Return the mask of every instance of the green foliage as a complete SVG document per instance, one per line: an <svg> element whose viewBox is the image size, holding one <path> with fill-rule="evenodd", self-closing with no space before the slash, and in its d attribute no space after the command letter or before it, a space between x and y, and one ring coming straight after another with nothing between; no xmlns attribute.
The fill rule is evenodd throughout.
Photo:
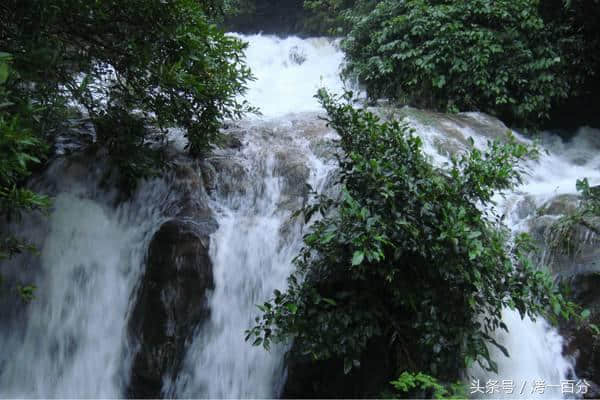
<svg viewBox="0 0 600 400"><path fill-rule="evenodd" d="M45 196L41 196L22 186L23 181L30 175L32 166L36 164L40 164L47 150L45 143L29 128L27 119L32 120L36 115L23 112L16 114L8 112L14 105L13 100L13 94L5 87L10 81L13 72L10 66L12 59L10 55L5 53L0 55L0 116L0 171L0 218L11 219L17 219L21 217L22 212L42 209L47 207L49 201ZM21 247L14 243L9 246L7 240L6 247L16 250Z"/></svg>
<svg viewBox="0 0 600 400"><path fill-rule="evenodd" d="M47 148L43 140L33 133L30 127L37 116L30 107L22 103L18 113L9 112L17 107L15 103L13 93L7 88L14 76L14 72L11 67L12 57L6 53L0 53L0 202L0 221L7 222L20 219L23 213L38 210L45 210L49 205L49 199L45 196L38 194L23 186L25 180L31 173L31 169L43 161ZM34 250L32 246L25 241L7 233L6 228L0 227L0 262L22 252ZM30 286L17 289L25 300L31 300L34 288Z"/></svg>
<svg viewBox="0 0 600 400"><path fill-rule="evenodd" d="M447 0L440 1L426 0L382 0L370 13L356 12L349 15L348 22L352 28L343 43L349 62L345 71L345 75L356 76L366 86L370 96L375 98L384 96L417 106L445 111L480 110L493 114L508 122L518 123L522 126L533 124L548 117L552 105L569 94L570 80L564 69L566 62L554 37L555 32L546 24L538 11L539 0L498 1L482 0L467 1Z"/></svg>
<svg viewBox="0 0 600 400"><path fill-rule="evenodd" d="M226 12L224 23L228 30L247 33L257 33L261 32L269 34L285 35L290 34L314 34L319 32L311 32L307 31L305 24L307 20L307 13L303 7L303 0L278 0L276 3L271 0L225 0L226 8Z"/></svg>
<svg viewBox="0 0 600 400"><path fill-rule="evenodd" d="M403 372L398 379L390 382L394 388L405 396L419 392L420 396L410 396L413 397L443 399L465 399L467 398L465 385L459 382L446 386L441 384L433 377L422 372L416 373Z"/></svg>
<svg viewBox="0 0 600 400"><path fill-rule="evenodd" d="M273 299L261 305L262 316L256 318L257 325L247 332L247 339L268 349L272 341L294 340L294 350L319 360L343 358L345 373L358 366L372 340L389 344L389 353L397 355L397 369L420 370L447 381L456 379L459 371L477 362L484 368L496 370L496 362L490 358L489 346L495 346L508 355L506 349L493 339L495 329L507 330L500 316L505 307L518 310L522 317L544 315L554 320L560 317L569 318L575 311L575 306L567 302L546 272L536 269L527 256L532 241L521 235L512 248L507 241L508 233L499 217L483 210L493 206L492 197L496 192L512 188L520 179L519 160L536 155L536 150L522 145L509 135L502 141L491 142L486 150L474 149L453 159L446 170L434 167L423 152L421 139L413 134L409 127L396 121L382 122L373 114L339 102L324 91L319 91L319 97L329 116L329 124L339 133L345 157L339 160L342 192L340 198L318 197L315 204L306 206L303 212L307 220L317 213L321 215L304 238L305 245L295 260L297 271L289 277L286 292L275 291Z"/></svg>
<svg viewBox="0 0 600 400"><path fill-rule="evenodd" d="M305 24L310 31L315 32L326 33L335 36L345 33L349 30L348 17L350 12L357 13L359 9L367 9L368 5L373 6L374 2L370 0L304 0L304 8L309 11L309 15Z"/></svg>
<svg viewBox="0 0 600 400"><path fill-rule="evenodd" d="M275 3L271 0L224 0L224 25L230 30L238 32L253 33L262 32L271 34L284 35L290 34L297 35L320 36L325 35L340 36L349 30L346 14L371 7L375 4L375 0L280 0Z"/></svg>
<svg viewBox="0 0 600 400"><path fill-rule="evenodd" d="M577 96L587 95L585 96L596 95L593 91L598 89L598 76L597 72L600 65L600 55L597 50L600 46L600 27L598 23L600 16L600 0L547 0L540 3L542 16L552 25L556 33L556 41L559 45L564 58L569 62L565 64L566 72L571 78L572 95Z"/></svg>
<svg viewBox="0 0 600 400"><path fill-rule="evenodd" d="M596 186L594 187L590 187L588 179L584 178L576 181L576 188L579 193L580 191L581 198L581 202L579 207L581 215L600 216L600 187Z"/></svg>
<svg viewBox="0 0 600 400"><path fill-rule="evenodd" d="M119 108L111 108L95 119L96 133L99 145L107 150L112 162L112 168L105 178L109 178L112 173L118 177L118 185L125 194L129 195L135 189L140 178L148 178L159 175L168 165L163 149L159 146L148 146L149 132L143 118L138 115L131 114Z"/></svg>
<svg viewBox="0 0 600 400"><path fill-rule="evenodd" d="M217 1L178 0L170 1L141 0L123 1L52 0L36 1L10 0L3 15L2 48L13 54L15 68L19 75L12 89L23 97L43 106L47 113L43 119L48 122L43 133L47 134L59 125L64 116L53 122L51 116L71 102L83 105L94 122L103 129L98 145L112 147L112 143L131 144L130 154L134 154L140 146L147 146L148 125L160 129L163 135L169 127L183 127L189 142L188 147L193 156L207 152L218 135L221 122L227 118L236 118L253 109L238 99L251 75L243 60L244 43L223 33L211 20L223 4ZM135 139L119 137L133 132L129 129L104 129L107 120L120 121L125 113L143 122L143 132L135 130Z"/></svg>
<svg viewBox="0 0 600 400"><path fill-rule="evenodd" d="M580 193L581 199L575 212L562 216L555 222L550 227L547 234L548 246L551 252L556 253L563 253L571 255L576 255L582 248L585 244L578 235L578 228L583 227L594 233L596 235L589 240L599 242L600 231L592 219L600 217L600 187L590 187L587 178L576 181L576 188Z"/></svg>
<svg viewBox="0 0 600 400"><path fill-rule="evenodd" d="M0 3L0 218L7 221L17 219L25 212L48 208L48 199L26 188L25 183L32 170L41 164L51 142L68 124L68 118L78 114L77 107L85 110L95 127L96 147L105 150L112 161L123 190L132 191L138 179L155 174L166 164L161 150L168 128L181 127L187 136L189 152L196 156L205 154L218 139L220 126L224 119L237 118L254 109L245 102L238 100L252 76L243 59L244 42L226 35L214 23L222 13L223 0L179 0L167 1L145 0L118 1L58 0L8 0ZM29 244L8 234L2 225L0 243L0 260L33 248ZM24 298L31 298L33 287L26 286L19 290Z"/></svg>
<svg viewBox="0 0 600 400"><path fill-rule="evenodd" d="M2 217L9 218L19 218L22 212L43 208L47 205L47 200L44 196L40 196L19 185L30 173L31 164L40 164L40 153L43 154L44 147L42 141L21 125L18 116L10 117L0 112L0 153L4 156L0 161L0 212Z"/></svg>

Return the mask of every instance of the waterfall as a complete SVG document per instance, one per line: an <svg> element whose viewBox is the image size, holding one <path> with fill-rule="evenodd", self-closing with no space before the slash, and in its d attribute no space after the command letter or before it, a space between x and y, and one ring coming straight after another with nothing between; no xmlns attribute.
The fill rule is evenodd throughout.
<svg viewBox="0 0 600 400"><path fill-rule="evenodd" d="M481 381L483 387L488 380L511 380L515 388L514 394L496 393L489 397L530 398L534 395L543 398L552 398L565 397L561 387L555 387L568 380L576 381L572 363L575 360L565 359L562 353L564 341L557 331L540 317L533 323L529 318L521 319L516 311L505 310L503 318L510 332L496 332L497 340L505 345L512 357L506 359L498 349L491 349L492 356L498 361L498 374L483 371L476 367L470 372ZM592 185L600 183L599 131L595 129L581 128L574 138L566 143L553 134L545 133L540 136L543 151L539 160L526 163L528 174L524 183L504 200L497 199L507 218L506 223L514 233L528 231L528 224L535 216L535 210L547 201L560 194L577 194L575 184L577 179L587 177ZM542 393L533 393L536 380L550 386ZM520 140L527 141L524 137L517 136ZM523 204L528 204L529 208L522 208Z"/></svg>
<svg viewBox="0 0 600 400"><path fill-rule="evenodd" d="M246 52L247 61L257 79L249 85L249 91L245 97L251 104L260 108L262 114L266 117L277 117L292 112L315 111L320 109L318 102L314 97L318 88L325 87L336 93L342 93L344 86L339 77L340 67L343 60L343 54L339 49L336 41L325 38L317 38L301 39L296 37L280 38L274 36L252 35L250 36L239 36L250 44Z"/></svg>
<svg viewBox="0 0 600 400"><path fill-rule="evenodd" d="M499 349L493 346L489 348L491 356L498 364L498 373L485 371L476 364L465 375L468 391L474 397L503 398L565 398L560 383L577 380L573 368L574 360L566 358L563 354L564 340L555 328L551 326L542 318L537 318L535 322L528 318L522 319L517 311L504 309L503 319L509 331L496 330L494 339L508 350L510 357L506 357ZM600 183L599 130L582 127L572 140L565 142L556 135L546 132L535 139L540 148L539 160L530 160L525 163L524 182L504 197L498 194L494 197L497 212L505 217L505 223L514 235L521 232L529 232L529 223L536 218L536 210L549 200L560 194L576 194L575 180L588 177L591 185ZM490 138L500 135L509 130L499 121L480 113L462 113L454 117L437 115L415 110L407 110L405 119L415 127L416 133L424 139L425 151L432 157L432 161L440 166L448 161L449 149L465 149L464 143L467 138L473 138L476 148L484 148ZM532 145L534 141L512 131L518 141ZM490 390L489 382L501 383L498 391ZM546 388L542 392L535 390L536 381ZM485 393L476 392L479 384Z"/></svg>
<svg viewBox="0 0 600 400"><path fill-rule="evenodd" d="M304 186L304 181L288 174L307 172L308 183L316 190L322 190L332 165L324 162L313 155L308 141L296 135L296 131L289 128L267 130L258 126L246 132L244 147L238 160L245 170L238 184L251 183L240 190L228 191L217 196L213 204L219 225L218 231L211 237L211 253L215 275L215 290L210 302L211 319L199 332L188 353L185 369L177 383L175 394L184 397L232 398L268 398L276 395L283 382L283 355L285 348L276 346L269 352L245 342L243 332L254 324L254 317L258 315L257 305L271 297L274 290L285 287L287 277L293 270L291 261L301 248L302 226L290 218L293 210L301 205L293 196Z"/></svg>
<svg viewBox="0 0 600 400"><path fill-rule="evenodd" d="M46 238L40 245L39 266L12 264L9 268L35 268L30 278L37 287L34 301L13 321L2 321L0 340L0 397L20 398L37 397L43 398L56 397L121 397L127 367L125 327L131 295L140 275L142 263L150 236L160 217L157 209L151 205L162 195L163 186L156 182L148 182L133 200L114 210L107 198L90 195L88 188L74 187L54 197L53 210L46 221ZM23 234L35 230L36 225L23 223ZM64 177L50 176L56 180Z"/></svg>
<svg viewBox="0 0 600 400"><path fill-rule="evenodd" d="M266 398L278 396L285 379L284 346L274 346L269 353L244 341L244 331L253 325L258 305L270 297L275 289L284 289L307 227L289 217L309 198L306 182L319 192L329 188L335 163L328 145L335 136L317 117L322 114L314 94L321 85L340 93L345 88L338 75L343 56L335 41L322 38L305 39L237 35L248 41L247 60L257 79L250 86L245 98L263 113L230 125L226 133L241 142L237 147L218 150L207 160L216 175L209 202L219 227L210 240L210 255L214 270L215 289L209 294L210 318L196 331L187 347L182 369L174 380L165 379L163 393L175 397L240 398ZM97 189L97 180L83 177L77 185L54 185L55 200L50 215L41 226L38 218L25 219L20 232L35 234L40 250L39 261L30 275L37 288L35 300L0 328L0 397L124 397L132 356L127 340L127 321L143 270L149 242L173 205L167 181L160 179L143 182L134 198L115 208L113 199ZM595 139L600 133L585 129L569 144L549 134L544 137L543 145L551 152L526 166L529 172L525 183L498 203L514 233L525 229L533 215L517 206L524 200L533 202L533 210L558 193L575 193L575 179L588 176L593 184L600 182L600 153ZM497 332L497 340L508 348L511 358L495 353L500 369L498 376L474 368L467 374L483 381L493 379L512 380L517 384L541 378L554 385L572 375L572 361L562 356L562 337L542 319L533 322L507 310L504 315L510 333ZM481 114L469 113L442 121L439 126L423 124L408 111L405 117L415 126L434 162L445 163L450 148L463 148L465 137L473 137L478 145L486 143L485 127L496 124ZM59 163L46 172L45 181L64 181L65 168ZM11 269L19 268L20 258L7 265ZM175 131L172 140L183 142ZM561 396L557 391L546 393L553 397ZM532 397L530 386L523 397Z"/></svg>

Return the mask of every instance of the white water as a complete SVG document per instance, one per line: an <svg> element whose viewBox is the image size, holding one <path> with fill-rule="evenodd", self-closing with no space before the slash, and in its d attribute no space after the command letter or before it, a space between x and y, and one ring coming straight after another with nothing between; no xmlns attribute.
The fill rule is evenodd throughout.
<svg viewBox="0 0 600 400"><path fill-rule="evenodd" d="M24 314L17 316L27 324L22 330L5 325L0 338L0 397L69 397L73 398L98 397L121 397L128 361L125 336L127 313L133 289L140 276L142 262L150 236L159 219L156 208L145 202L157 200L159 185L147 185L139 197L115 210L100 199L95 200L83 195L83 188L75 188L54 198L54 210L48 218L48 234L41 248L40 269L31 276L37 288L34 300Z"/></svg>
<svg viewBox="0 0 600 400"><path fill-rule="evenodd" d="M495 339L508 350L510 357L505 357L501 351L494 346L490 346L490 353L498 365L498 373L484 371L477 365L467 372L468 393L474 392L477 383L481 384L486 391L488 382L498 382L507 381L508 386L514 386L514 390L502 389L482 396L493 398L562 398L566 393L562 393L559 385L564 381L576 379L573 369L572 361L563 356L564 338L541 317L534 322L527 317L522 320L518 312L506 309L503 313L503 319L509 330L508 334L500 329L495 332ZM498 195L495 198L499 214L505 216L505 223L513 233L528 231L530 221L535 217L535 210L551 199L560 194L576 194L576 180L587 177L592 185L600 183L599 130L582 128L570 142L566 143L556 136L549 134L540 135L541 153L539 160L527 162L525 182L504 198ZM437 164L441 164L448 159L439 153L434 140L444 134L440 129L422 124L412 118L408 118L424 141L426 150ZM476 147L483 148L489 139L470 127L457 125L452 127L458 129L466 138L473 137ZM536 381L542 382L546 387L542 393L534 391ZM518 207L525 202L532 204L528 213ZM528 139L515 133L518 140L534 144ZM481 120L482 115L475 113L467 113L470 117ZM483 395L474 393L475 398Z"/></svg>
<svg viewBox="0 0 600 400"><path fill-rule="evenodd" d="M210 301L211 319L200 331L189 349L183 370L176 383L167 382L166 393L183 397L234 398L267 398L277 396L284 382L283 356L286 349L277 345L268 352L244 342L244 331L253 326L258 304L270 298L274 290L285 288L287 277L293 269L291 262L301 247L302 227L289 221L293 209L281 205L295 198L285 190L284 177L273 173L277 170L295 168L294 159L301 154L301 163L309 168L309 183L315 190L322 190L329 172L333 166L318 159L311 151L308 140L295 130L290 120L307 118L299 113L319 110L319 105L314 96L318 88L324 85L339 93L344 89L338 74L343 56L333 41L323 38L302 40L294 37L283 39L271 36L253 35L242 38L248 41L247 60L257 80L250 85L246 98L251 104L260 107L263 121L269 121L264 128L259 121L246 121L243 151L236 157L246 172L241 181L232 182L244 189L218 195L213 204L220 229L212 236L210 249L215 273L215 291ZM293 61L294 54L302 57L301 64ZM226 176L221 176L219 180L232 180ZM292 158L292 164L287 163L287 158Z"/></svg>
<svg viewBox="0 0 600 400"><path fill-rule="evenodd" d="M282 289L292 269L291 261L298 251L301 243L301 225L290 222L291 210L281 204L289 199L283 177L273 173L291 165L279 162L275 154L285 157L300 153L310 168L309 184L320 191L331 166L323 163L311 153L307 141L297 136L288 127L284 130L268 133L263 130L251 131L245 135L246 146L238 158L247 173L239 184L253 183L241 193L235 192L218 197L212 205L218 212L219 229L211 238L211 256L214 266L216 288L210 302L211 320L198 334L188 353L185 369L176 385L176 395L184 397L234 398L267 398L276 396L283 382L283 348L275 347L269 352L245 342L243 332L254 324L254 318L258 313L256 306L272 296L275 289Z"/></svg>
<svg viewBox="0 0 600 400"><path fill-rule="evenodd" d="M282 348L275 348L269 353L245 343L243 332L252 325L256 310L255 305L267 299L275 288L285 288L285 279L292 269L291 260L299 248L302 227L288 222L291 208L285 205L298 199L285 187L284 174L275 171L294 166L294 157L299 157L309 169L309 180L315 189L322 189L332 166L318 159L312 152L302 130L294 131L293 119L306 120L307 115L285 115L291 112L318 111L318 105L313 96L319 86L324 85L339 92L343 86L337 76L342 56L333 43L325 39L281 39L259 35L249 37L248 61L258 79L250 87L247 99L263 111L262 121L246 121L241 124L247 132L242 149L235 157L245 173L233 179L226 168L221 174L218 182L232 181L233 189L217 190L211 203L220 227L211 239L211 256L214 265L215 289L210 298L211 316L189 346L183 369L176 382L166 382L165 393L180 397L261 398L277 396L284 377ZM22 318L24 326L12 329L0 327L0 397L119 397L123 395L131 355L125 340L128 312L150 238L163 218L165 189L162 181L148 182L135 199L115 210L100 198L82 194L77 190L68 190L58 196L49 223L49 231L41 247L41 271L37 276L37 298ZM530 165L531 175L525 184L502 204L513 230L525 229L528 216L519 219L511 206L530 194L537 207L557 193L575 193L575 179L587 176L594 183L600 182L598 146L590 143L599 132L584 132L570 146L554 139L548 146L553 153ZM498 335L498 340L506 345L512 357L497 355L500 371L498 378L475 370L470 373L483 379L512 379L517 383L540 378L554 385L567 377L571 363L561 355L562 338L543 321L523 321L511 311L505 317L511 333ZM431 129L418 129L429 144L442 133ZM306 60L300 65L291 62L290 52L305 54ZM465 136L474 135L477 143L485 141L476 132L461 128ZM432 145L427 147L438 161L442 160Z"/></svg>
<svg viewBox="0 0 600 400"><path fill-rule="evenodd" d="M318 88L325 87L334 92L343 93L343 85L339 77L340 67L343 60L343 53L337 48L337 42L326 38L320 38L300 39L296 37L280 38L272 36L253 35L241 37L250 44L246 52L247 62L257 79L249 85L249 90L245 98L253 105L259 107L263 115L267 117L281 116L291 112L318 111L320 106L314 96ZM293 61L294 55L298 55L305 60L300 64Z"/></svg>
<svg viewBox="0 0 600 400"><path fill-rule="evenodd" d="M557 137L549 134L542 135L542 145L550 154L542 153L538 162L528 162L529 177L514 193L501 203L508 218L506 223L514 233L527 231L529 221L536 216L530 214L519 216L517 205L521 201L530 201L538 208L558 194L576 194L576 180L586 177L592 186L600 183L599 131L595 129L582 128L570 142L565 143ZM504 317L510 333L496 332L500 343L504 343L512 356L506 359L498 349L492 349L491 353L498 362L499 374L485 373L475 368L471 373L482 381L508 379L513 381L518 388L513 395L495 394L491 397L531 398L535 380L543 381L547 385L560 385L562 381L575 379L572 362L562 355L564 340L543 318L533 322L528 318L522 320L516 311L505 310ZM565 397L560 388L555 387L546 390L543 394L537 393L535 397L548 398ZM516 395L523 389L522 395Z"/></svg>

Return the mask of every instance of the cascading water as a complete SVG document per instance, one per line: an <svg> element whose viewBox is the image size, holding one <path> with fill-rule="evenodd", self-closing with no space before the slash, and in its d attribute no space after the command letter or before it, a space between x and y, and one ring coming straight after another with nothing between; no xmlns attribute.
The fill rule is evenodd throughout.
<svg viewBox="0 0 600 400"><path fill-rule="evenodd" d="M276 347L267 352L244 341L243 332L253 325L257 311L256 306L272 296L274 290L285 286L286 278L292 270L291 261L298 251L301 243L301 225L290 220L291 212L301 204L297 195L304 187L305 172L312 187L320 191L332 167L312 155L308 141L298 136L288 126L280 130L275 126L274 130L249 129L244 138L244 148L238 160L245 170L237 184L243 184L241 189L219 194L213 204L218 216L219 229L211 238L211 258L214 264L215 290L210 302L211 320L198 334L188 353L185 371L177 382L175 394L184 397L234 398L266 398L276 396L283 377L283 348Z"/></svg>
<svg viewBox="0 0 600 400"><path fill-rule="evenodd" d="M337 46L337 42L326 38L318 38L300 39L296 37L280 38L272 36L253 35L241 37L250 44L246 52L247 61L257 79L249 85L249 90L245 98L253 105L259 107L262 114L266 117L277 117L292 112L315 111L319 110L319 103L314 97L318 88L325 87L334 92L341 93L344 86L340 78L340 69L343 59L343 54Z"/></svg>
<svg viewBox="0 0 600 400"><path fill-rule="evenodd" d="M476 365L467 372L469 391L473 397L506 398L558 398L576 395L578 390L584 390L575 375L571 359L567 359L563 354L564 341L555 328L551 327L544 319L538 318L534 323L530 318L521 319L518 312L506 309L503 313L503 319L510 332L498 330L494 334L496 340L508 350L510 357L506 357L498 348L491 346L489 352L498 365L498 373L486 371ZM600 183L599 158L598 130L583 128L568 144L556 136L549 134L542 135L540 160L526 162L525 182L504 198L498 195L494 198L498 209L505 218L505 223L514 234L530 231L530 222L536 217L536 210L549 200L561 194L576 194L575 181L586 176L592 184ZM439 165L447 161L446 142L440 142L439 138L449 132L459 132L463 140L470 137L474 139L475 145L480 148L484 147L490 135L501 134L503 127L479 130L472 127L482 123L490 127L495 122L481 113L464 113L460 124L453 123L451 119L440 122L436 130L435 124L422 124L415 118L408 118L425 142L427 151ZM517 140L531 144L530 140L515 133ZM569 389L568 382L580 384L576 389ZM462 145L454 142L458 148Z"/></svg>
<svg viewBox="0 0 600 400"><path fill-rule="evenodd" d="M542 319L532 322L529 318L521 319L516 311L505 310L504 320L509 329L509 333L497 332L499 342L505 344L512 357L506 359L498 349L491 349L492 356L499 361L499 374L485 373L481 370L471 371L480 379L483 387L488 380L510 380L515 386L514 393L501 392L487 393L491 397L528 398L534 396L544 398L552 398L580 395L582 390L586 390L576 378L571 361L563 356L563 338ZM503 202L499 201L507 218L507 224L514 233L529 231L529 225L535 217L535 210L557 195L577 193L575 183L579 179L585 177L589 179L591 186L600 183L600 164L598 136L600 131L583 127L572 140L566 143L559 138L549 134L542 135L541 142L548 153L543 152L538 162L529 162L527 166L529 176L523 184ZM575 390L569 387L568 381L579 383ZM530 204L527 209L523 209L522 204Z"/></svg>
<svg viewBox="0 0 600 400"><path fill-rule="evenodd" d="M333 136L317 119L318 103L312 96L320 85L341 93L343 86L338 75L343 56L333 41L325 39L278 38L258 35L242 37L249 42L247 60L257 79L251 86L246 98L261 109L263 116L246 119L229 129L234 134L242 133L240 148L216 151L209 161L216 175L210 203L220 228L211 236L210 253L214 270L215 290L209 295L210 317L197 331L187 349L181 372L174 381L165 381L163 393L176 397L252 398L277 396L285 376L283 361L284 348L273 348L270 353L244 342L244 331L252 326L257 305L270 297L275 288L285 288L285 280L292 269L292 260L301 245L303 226L289 217L308 198L305 183L320 191L327 187L334 164L323 149ZM111 197L88 188L61 186L44 230L36 220L24 222L22 232L37 232L41 251L39 267L35 272L36 300L11 322L0 327L0 397L122 397L125 393L132 355L126 339L126 327L150 240L174 203L164 179L145 182L134 198L115 209ZM555 138L548 146L551 153L528 165L530 173L526 183L500 203L514 232L525 229L532 215L519 210L516 205L525 198L533 200L534 208L558 193L575 193L575 179L588 176L593 184L600 181L598 146L590 152L590 133L583 132L569 146ZM539 379L555 385L567 377L572 365L562 355L562 338L541 319L534 323L507 311L504 318L511 332L498 334L498 340L508 348L511 358L496 354L500 369L498 377L475 369L468 373L482 380L512 380L517 384ZM435 161L443 162L452 144L447 131L413 123ZM485 141L485 135L470 125L454 125L456 136L473 136L477 144ZM63 180L64 169L59 165L45 174L55 180ZM477 113L464 116L485 125L490 122ZM529 385L523 397L533 397ZM546 392L556 398L561 393Z"/></svg>
<svg viewBox="0 0 600 400"><path fill-rule="evenodd" d="M229 167L217 178L217 182L227 182L227 190L218 189L212 207L216 211L219 229L211 238L211 254L215 275L215 290L210 301L211 320L199 331L189 349L183 371L176 382L168 383L166 393L183 397L238 398L265 398L277 396L284 381L283 347L276 347L267 352L244 341L243 332L251 326L257 313L256 306L272 296L274 290L283 288L292 269L292 260L301 247L302 226L290 219L291 214L306 200L306 182L317 190L322 190L333 166L314 155L311 147L317 141L326 139L327 131L321 123L312 137L296 125L307 127L317 118L311 113L289 114L318 110L318 103L313 97L318 87L325 84L341 92L339 72L342 55L331 40L287 38L256 35L243 38L249 42L247 59L257 79L250 87L246 98L253 104L260 107L263 118L244 122L243 148L233 160L239 173L233 178Z"/></svg>
<svg viewBox="0 0 600 400"><path fill-rule="evenodd" d="M74 186L54 197L53 210L47 221L48 226L46 238L40 246L40 265L30 277L36 286L35 299L14 324L3 324L0 339L0 397L121 397L127 368L125 333L126 318L133 289L139 279L148 241L160 218L157 208L152 206L163 194L165 187L157 182L147 182L134 199L116 209L110 205L109 196L93 196L89 191L93 183L86 188ZM25 223L24 233L36 227ZM49 179L67 178L56 175Z"/></svg>

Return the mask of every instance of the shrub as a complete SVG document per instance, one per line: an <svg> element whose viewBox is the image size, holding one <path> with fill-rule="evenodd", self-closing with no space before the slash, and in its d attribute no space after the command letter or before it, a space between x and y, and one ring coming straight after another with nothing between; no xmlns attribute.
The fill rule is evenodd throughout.
<svg viewBox="0 0 600 400"><path fill-rule="evenodd" d="M383 0L369 13L358 12L351 15L349 20L351 29L343 44L349 61L345 71L346 75L355 75L365 85L371 97L388 97L417 106L445 111L462 111L479 110L493 114L506 121L524 126L533 125L548 117L551 106L569 94L569 78L564 69L565 62L558 45L553 39L554 32L543 20L538 10L540 3L536 0L493 1L487 0L460 1L454 0Z"/></svg>
<svg viewBox="0 0 600 400"><path fill-rule="evenodd" d="M0 221L4 223L20 219L23 213L35 210L45 210L49 205L49 199L23 186L25 181L31 173L32 167L41 163L47 150L44 141L31 130L31 121L36 115L31 106L22 108L19 114L9 113L7 110L16 105L12 102L12 94L5 86L14 74L10 66L13 57L6 53L0 53L0 201ZM20 253L32 250L32 246L24 240L10 235L3 223L0 227L0 262ZM26 299L31 299L33 287L27 286L18 288L21 295ZM0 269L0 283L2 272Z"/></svg>
<svg viewBox="0 0 600 400"><path fill-rule="evenodd" d="M329 123L341 136L340 144L345 154L340 163L342 193L340 199L321 197L303 210L306 220L317 213L321 215L304 238L304 247L295 260L296 272L289 277L287 291L275 291L273 298L260 306L263 316L256 318L257 326L247 331L246 339L269 348L272 341L293 340L295 351L312 356L316 360L343 359L345 373L358 366L372 340L389 344L389 353L398 355L398 371L412 369L436 376L447 382L456 379L458 372L475 362L494 371L497 365L490 357L488 346L497 346L507 355L507 350L492 337L496 329L508 330L501 318L502 310L507 307L534 318L538 315L570 317L575 305L566 302L548 274L535 268L525 255L529 250L525 237L518 237L514 246L508 245L507 230L493 212L481 211L492 206L494 192L509 189L520 180L519 161L537 153L508 136L505 142L493 141L484 151L474 148L453 160L447 170L434 167L423 152L421 140L407 126L395 121L383 122L369 112L338 103L337 99L321 90L320 99L329 116Z"/></svg>
<svg viewBox="0 0 600 400"><path fill-rule="evenodd" d="M172 1L134 0L125 2L114 0L95 2L84 0L54 0L34 1L10 0L4 6L0 42L3 49L13 54L15 68L20 75L12 89L23 97L43 105L53 105L46 110L53 111L66 103L78 103L84 106L94 121L106 121L105 114L116 109L142 116L145 124L162 129L176 126L185 129L191 154L198 155L207 151L218 134L221 122L226 118L235 118L253 109L238 99L251 75L243 60L244 43L226 35L212 23L212 17L219 7L219 1L176 0Z"/></svg>

